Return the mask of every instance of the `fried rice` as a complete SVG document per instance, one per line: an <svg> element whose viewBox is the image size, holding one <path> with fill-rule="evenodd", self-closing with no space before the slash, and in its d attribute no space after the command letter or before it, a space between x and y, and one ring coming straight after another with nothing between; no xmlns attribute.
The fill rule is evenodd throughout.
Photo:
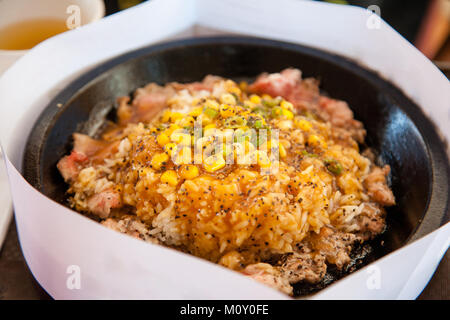
<svg viewBox="0 0 450 320"><path fill-rule="evenodd" d="M136 90L133 96L118 98L117 122L107 124L97 140L80 133L74 133L74 150L58 162L58 168L68 185L69 203L75 210L95 218L107 227L149 242L174 248L225 266L292 295L292 285L298 283L317 283L323 280L329 266L344 270L351 261L351 252L354 247L382 233L385 227L385 207L396 203L387 181L390 168L375 165L373 152L369 149L359 152L366 133L361 122L355 120L347 103L321 95L317 79L303 79L298 69L286 69L279 73L260 75L253 84L241 83L215 76L207 76L203 81L186 84L172 83L162 86L152 83Z"/></svg>

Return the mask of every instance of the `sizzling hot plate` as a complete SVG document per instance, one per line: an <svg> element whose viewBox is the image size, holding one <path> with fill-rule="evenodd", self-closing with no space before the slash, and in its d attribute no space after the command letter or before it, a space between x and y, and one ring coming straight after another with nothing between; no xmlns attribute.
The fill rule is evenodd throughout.
<svg viewBox="0 0 450 320"><path fill-rule="evenodd" d="M342 57L304 46L255 38L241 37L214 37L183 40L150 46L123 55L104 63L75 80L52 101L40 116L30 134L26 148L23 165L25 178L45 195L67 206L66 186L56 167L58 160L72 149L72 133L81 132L93 135L108 117L114 117L117 97L131 94L136 89L150 82L162 84L173 81L182 82L199 81L208 73L234 79L252 78L263 72L277 72L287 67L299 68L305 77L318 77L321 82L321 88L334 98L347 101L355 114L355 118L362 121L367 131L366 144L377 151L379 164L389 164L391 168L391 184L398 205L388 208L386 232L370 244L374 250L365 261L370 261L388 253L434 230L448 220L449 184L449 166L444 144L440 139L434 127L418 106L410 100L397 88L377 75ZM332 270L328 281L337 276ZM312 288L300 288L298 294Z"/></svg>

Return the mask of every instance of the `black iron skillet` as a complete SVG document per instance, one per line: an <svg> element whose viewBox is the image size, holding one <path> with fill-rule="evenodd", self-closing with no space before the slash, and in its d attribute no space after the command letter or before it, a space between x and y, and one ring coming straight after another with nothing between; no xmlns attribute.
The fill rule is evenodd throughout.
<svg viewBox="0 0 450 320"><path fill-rule="evenodd" d="M262 72L277 72L287 67L295 67L301 69L305 77L319 77L322 88L332 97L347 101L355 113L355 117L363 122L367 131L366 144L378 152L378 162L391 165L391 182L397 205L388 209L387 231L371 245L373 250L366 262L380 257L436 229L448 220L449 186L449 166L444 143L440 139L433 125L418 106L405 96L399 89L376 74L343 57L300 45L249 37L214 37L183 40L150 46L122 55L104 63L75 80L51 102L38 119L29 137L23 161L24 177L35 187L47 196L67 206L67 187L56 168L57 161L71 150L71 136L73 132L82 132L93 135L109 116L113 116L116 97L130 94L137 88L151 82L162 84L172 81L185 82L199 81L208 73L234 79L251 78Z"/></svg>

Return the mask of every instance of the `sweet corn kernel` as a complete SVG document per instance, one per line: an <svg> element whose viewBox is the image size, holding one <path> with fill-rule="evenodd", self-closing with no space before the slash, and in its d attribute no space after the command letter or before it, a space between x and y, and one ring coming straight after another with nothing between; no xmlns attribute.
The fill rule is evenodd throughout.
<svg viewBox="0 0 450 320"><path fill-rule="evenodd" d="M250 141L246 140L244 142L245 153L250 153L254 151L255 151L256 148L255 147Z"/></svg>
<svg viewBox="0 0 450 320"><path fill-rule="evenodd" d="M162 147L168 143L170 142L170 140L167 134L163 133L162 133L157 136L157 140L158 144Z"/></svg>
<svg viewBox="0 0 450 320"><path fill-rule="evenodd" d="M178 183L178 178L176 172L173 170L166 170L161 176L161 182L166 183L167 183L172 186L176 186Z"/></svg>
<svg viewBox="0 0 450 320"><path fill-rule="evenodd" d="M278 121L277 126L277 127L283 130L288 130L292 129L294 125L292 120L281 120L283 121Z"/></svg>
<svg viewBox="0 0 450 320"><path fill-rule="evenodd" d="M169 110L168 110L164 112L161 118L161 122L169 122L169 120L171 116L172 112Z"/></svg>
<svg viewBox="0 0 450 320"><path fill-rule="evenodd" d="M250 102L251 102L255 104L260 104L261 102L261 98L257 95L251 95L250 98Z"/></svg>
<svg viewBox="0 0 450 320"><path fill-rule="evenodd" d="M193 117L197 117L201 114L203 109L201 108L203 107L196 107L192 109L189 113L189 115Z"/></svg>
<svg viewBox="0 0 450 320"><path fill-rule="evenodd" d="M223 168L225 166L226 162L222 155L213 155L206 158L203 163L204 169L208 172L212 173Z"/></svg>
<svg viewBox="0 0 450 320"><path fill-rule="evenodd" d="M266 152L258 150L257 153L257 161L258 165L264 168L266 168L270 166L271 164L270 160Z"/></svg>
<svg viewBox="0 0 450 320"><path fill-rule="evenodd" d="M232 87L236 86L236 83L232 80L228 79L224 81L226 82L224 83L226 90L230 89Z"/></svg>
<svg viewBox="0 0 450 320"><path fill-rule="evenodd" d="M153 156L151 162L152 167L157 170L161 168L164 164L166 164L169 159L169 155L165 153L158 153Z"/></svg>
<svg viewBox="0 0 450 320"><path fill-rule="evenodd" d="M192 152L190 147L183 147L179 150L179 152L177 148L177 152L174 162L176 165L185 164L191 163Z"/></svg>
<svg viewBox="0 0 450 320"><path fill-rule="evenodd" d="M210 108L215 110L219 110L219 104L215 101L211 99L207 99L209 100L206 100L205 104L205 108Z"/></svg>
<svg viewBox="0 0 450 320"><path fill-rule="evenodd" d="M283 144L280 143L279 146L279 154L281 158L285 158L287 155L287 153L285 147L284 148Z"/></svg>
<svg viewBox="0 0 450 320"><path fill-rule="evenodd" d="M176 130L170 135L170 139L173 143L174 142L184 145L190 145L191 143L191 135L185 132L180 130Z"/></svg>
<svg viewBox="0 0 450 320"><path fill-rule="evenodd" d="M271 96L267 94L263 94L262 97L262 99L267 100L269 100L273 98Z"/></svg>
<svg viewBox="0 0 450 320"><path fill-rule="evenodd" d="M310 135L307 140L309 145L319 147L326 148L327 144L326 146L325 140L324 142L323 139L316 135Z"/></svg>
<svg viewBox="0 0 450 320"><path fill-rule="evenodd" d="M201 123L202 125L206 125L212 123L213 120L206 115L202 113L202 114L197 117L197 122Z"/></svg>
<svg viewBox="0 0 450 320"><path fill-rule="evenodd" d="M171 157L177 150L177 145L174 143L169 143L164 146L164 151Z"/></svg>
<svg viewBox="0 0 450 320"><path fill-rule="evenodd" d="M168 136L170 136L175 130L180 129L182 128L178 125L176 124L172 124L163 132Z"/></svg>
<svg viewBox="0 0 450 320"><path fill-rule="evenodd" d="M181 177L185 179L192 179L196 178L199 174L199 170L197 166L193 165L186 165L181 168L180 173Z"/></svg>
<svg viewBox="0 0 450 320"><path fill-rule="evenodd" d="M306 132L311 130L312 126L312 125L309 121L304 119L301 119L295 122L295 123L298 128Z"/></svg>
<svg viewBox="0 0 450 320"><path fill-rule="evenodd" d="M172 114L170 116L170 122L174 123L178 120L183 118L184 116L185 115L179 112L172 112Z"/></svg>
<svg viewBox="0 0 450 320"><path fill-rule="evenodd" d="M252 109L255 108L256 104L252 102L249 100L245 100L244 99L243 104L246 108Z"/></svg>
<svg viewBox="0 0 450 320"><path fill-rule="evenodd" d="M223 118L227 118L235 115L235 109L229 105L225 104L222 104L220 107L220 114Z"/></svg>
<svg viewBox="0 0 450 320"><path fill-rule="evenodd" d="M179 125L183 127L194 127L195 121L195 120L192 116L188 116L179 120Z"/></svg>
<svg viewBox="0 0 450 320"><path fill-rule="evenodd" d="M220 100L223 104L228 104L232 105L236 104L236 100L234 96L232 94L228 93L225 93L221 95Z"/></svg>
<svg viewBox="0 0 450 320"><path fill-rule="evenodd" d="M201 100L200 98L194 98L193 100L192 98L191 105L194 106L195 106L199 104Z"/></svg>
<svg viewBox="0 0 450 320"><path fill-rule="evenodd" d="M307 142L308 140L308 144L313 145L319 145L320 143L320 138L318 136L313 134L309 136Z"/></svg>
<svg viewBox="0 0 450 320"><path fill-rule="evenodd" d="M280 105L283 109L294 110L293 104L285 100L283 100Z"/></svg>
<svg viewBox="0 0 450 320"><path fill-rule="evenodd" d="M212 124L209 124L204 127L204 128L205 133L208 129L212 129L216 128L216 125L214 123L210 123Z"/></svg>
<svg viewBox="0 0 450 320"><path fill-rule="evenodd" d="M158 132L158 128L156 127L152 127L150 130L151 133L157 133Z"/></svg>
<svg viewBox="0 0 450 320"><path fill-rule="evenodd" d="M234 94L238 96L242 93L241 92L240 88L237 87L237 86L233 86L229 88L228 91L229 93Z"/></svg>
<svg viewBox="0 0 450 320"><path fill-rule="evenodd" d="M282 108L282 114L286 119L290 120L294 118L294 116L293 112L285 108Z"/></svg>
<svg viewBox="0 0 450 320"><path fill-rule="evenodd" d="M261 145L260 143L259 150L267 151L265 150L272 152L276 150L272 150L272 148L276 149L276 145L277 146L279 142L278 140L274 140L270 139L271 140L264 141Z"/></svg>

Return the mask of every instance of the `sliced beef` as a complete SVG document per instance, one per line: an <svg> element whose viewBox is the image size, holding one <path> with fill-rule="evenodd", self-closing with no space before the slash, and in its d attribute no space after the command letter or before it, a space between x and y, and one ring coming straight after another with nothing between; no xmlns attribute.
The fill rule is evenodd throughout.
<svg viewBox="0 0 450 320"><path fill-rule="evenodd" d="M90 197L87 202L88 208L89 211L103 219L109 217L112 209L121 207L121 201L120 194L113 190L106 190L99 193L97 193Z"/></svg>
<svg viewBox="0 0 450 320"><path fill-rule="evenodd" d="M171 85L174 89L179 90L187 89L188 91L193 92L204 90L209 91L213 91L214 85L218 82L222 80L223 80L223 78L216 76L212 75L208 75L200 82L195 82L183 84L181 83L171 83Z"/></svg>
<svg viewBox="0 0 450 320"><path fill-rule="evenodd" d="M324 96L320 96L319 103L318 114L323 120L331 122L334 126L348 130L356 141L362 143L364 140L366 132L363 127L363 125L361 122L354 119L354 115L346 102L329 98Z"/></svg>
<svg viewBox="0 0 450 320"><path fill-rule="evenodd" d="M131 99L129 99L131 98L126 96L124 97L119 97L117 100L118 106L117 115L117 119L118 123L120 126L124 126L131 122L133 122L134 109L132 107L129 103Z"/></svg>
<svg viewBox="0 0 450 320"><path fill-rule="evenodd" d="M268 94L273 97L280 96L285 97L289 96L292 92L301 82L301 71L297 69L293 69L289 68L284 70L280 73L271 73L273 74L264 73L259 76L254 83L249 86L249 91L258 94Z"/></svg>
<svg viewBox="0 0 450 320"><path fill-rule="evenodd" d="M364 181L364 185L367 190L369 196L375 201L380 204L384 206L391 206L395 204L395 199L393 194L390 188L388 187L386 178L390 171L390 165L386 165L382 168L374 166L369 174Z"/></svg>
<svg viewBox="0 0 450 320"><path fill-rule="evenodd" d="M84 134L74 133L73 135L74 143L74 147L70 155L64 157L58 162L57 167L66 182L74 181L78 175L80 171L90 163L98 163L103 161L107 157L117 151L120 141L112 141L112 142L96 140Z"/></svg>
<svg viewBox="0 0 450 320"><path fill-rule="evenodd" d="M96 140L84 134L76 133L74 133L73 136L74 142L74 146L73 150L79 153L81 153L89 157L95 154L100 150L104 148L107 144L106 142Z"/></svg>
<svg viewBox="0 0 450 320"><path fill-rule="evenodd" d="M272 74L264 73L259 76L254 83L249 86L249 91L258 94L268 94L274 97L281 96L295 105L299 109L315 109L315 106L318 102L320 94L317 80L313 79L301 79L301 70L289 68L284 70L280 73L274 73Z"/></svg>
<svg viewBox="0 0 450 320"><path fill-rule="evenodd" d="M78 152L74 150L71 154L60 159L57 165L57 167L66 182L74 181L83 167L83 166L88 160L87 156L83 153Z"/></svg>
<svg viewBox="0 0 450 320"><path fill-rule="evenodd" d="M342 127L346 126L350 122L355 121L353 118L353 113L349 108L347 103L343 101L337 100L322 96L319 100L320 109L321 113L321 117L326 121L330 121L334 126Z"/></svg>
<svg viewBox="0 0 450 320"><path fill-rule="evenodd" d="M280 270L289 283L293 284L304 281L310 283L316 283L322 280L327 270L327 266L325 262L325 256L321 254L316 254L308 250L303 250L301 251L284 255L278 263Z"/></svg>
<svg viewBox="0 0 450 320"><path fill-rule="evenodd" d="M311 111L316 112L320 97L319 80L312 78L308 78L303 80L284 98L289 101L294 104L294 105L298 111Z"/></svg>
<svg viewBox="0 0 450 320"><path fill-rule="evenodd" d="M167 100L175 94L175 91L173 87L169 86L162 87L154 83L152 83L142 88L138 89L130 106L130 97L122 97L117 100L119 105L117 114L118 116L118 121L120 125L125 125L128 123L146 122L152 120L167 104Z"/></svg>
<svg viewBox="0 0 450 320"><path fill-rule="evenodd" d="M354 243L362 239L354 234L337 231L327 227L323 227L318 235L313 233L310 237L312 248L319 253L325 256L327 262L334 265L340 270L351 261L350 254Z"/></svg>
<svg viewBox="0 0 450 320"><path fill-rule="evenodd" d="M266 73L261 74L249 88L250 92L261 94L265 93L274 96L280 96L293 103L298 110L303 110L310 111L316 114L324 120L331 122L335 127L347 129L353 138L359 142L363 142L366 133L361 122L354 119L353 113L346 102L329 98L320 95L319 84L317 80L313 79L302 79L300 70L294 69L286 69L279 73L268 74Z"/></svg>
<svg viewBox="0 0 450 320"><path fill-rule="evenodd" d="M116 152L119 145L121 141L104 141L96 140L84 134L76 133L73 134L74 144L74 151L81 153L87 156L91 161L96 162L101 162L107 157L112 154Z"/></svg>

